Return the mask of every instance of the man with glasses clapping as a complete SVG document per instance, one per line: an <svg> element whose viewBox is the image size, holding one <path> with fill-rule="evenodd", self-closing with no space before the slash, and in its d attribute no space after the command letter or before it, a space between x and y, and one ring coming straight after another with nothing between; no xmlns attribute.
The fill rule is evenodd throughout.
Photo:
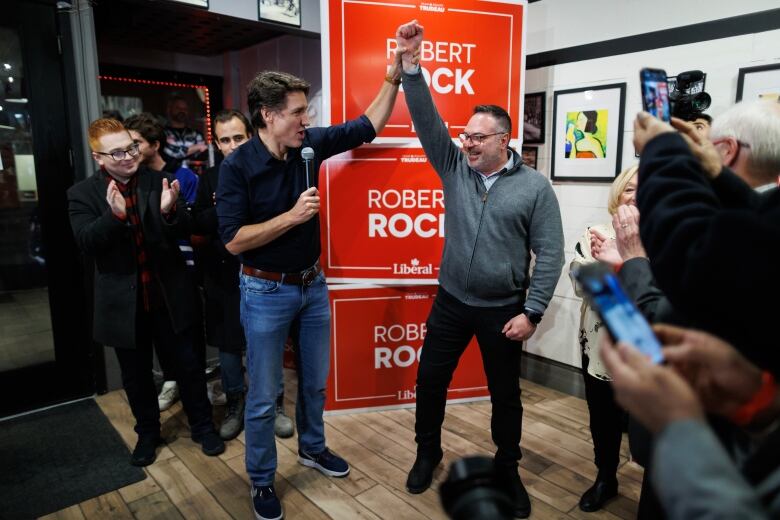
<svg viewBox="0 0 780 520"><path fill-rule="evenodd" d="M417 443L417 458L408 476L407 489L412 493L422 493L430 486L434 470L442 458L441 435L448 386L461 355L475 334L478 340L491 395L492 409L491 428L493 441L497 445L496 466L512 489L516 516L524 518L530 515L530 500L518 474L522 415L519 380L522 343L533 335L551 299L564 262L562 226L558 202L548 180L538 172L524 165L518 153L508 148L512 129L510 115L497 105L478 105L460 137L462 149L455 145L434 104L419 67L419 55L424 30L415 20L398 28L396 37L403 64L402 80L406 101L421 143L431 164L441 178L445 196L445 243L439 278L439 290L430 313L417 376L415 439ZM533 276L528 276L531 252L537 255Z"/></svg>
<svg viewBox="0 0 780 520"><path fill-rule="evenodd" d="M167 358L181 389L181 397L194 441L200 444L205 455L215 456L225 451L224 443L214 429L210 404L207 397L205 374L192 346L198 296L176 241L190 235L190 221L178 182L169 176L140 165L139 146L120 122L113 119L98 119L89 126L89 144L101 171L69 188L68 193L70 221L79 249L95 260L93 333L95 341L115 348L123 383L136 424L138 440L129 462L135 466L145 466L154 463L157 448L163 441L160 435L160 413L152 371L152 345L158 349L158 356Z"/></svg>

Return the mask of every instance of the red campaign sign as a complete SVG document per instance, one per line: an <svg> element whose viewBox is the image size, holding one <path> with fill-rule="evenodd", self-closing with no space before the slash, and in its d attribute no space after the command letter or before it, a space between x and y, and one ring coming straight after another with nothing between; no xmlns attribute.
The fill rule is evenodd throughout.
<svg viewBox="0 0 780 520"><path fill-rule="evenodd" d="M330 286L330 302L332 317L331 340L331 368L329 376L325 409L329 411L401 406L415 404L415 385L420 351L426 332L426 322L437 288L432 286L362 288L355 286ZM477 341L473 339L461 357L448 391L448 400L457 400L481 398L489 395Z"/></svg>
<svg viewBox="0 0 780 520"><path fill-rule="evenodd" d="M440 179L431 167L421 148L398 148L364 147L332 158L323 164L320 171L322 251L321 261L329 282L344 282L407 283L414 279L419 283L436 283L444 240L444 201Z"/></svg>
<svg viewBox="0 0 780 520"><path fill-rule="evenodd" d="M526 4L523 0L490 1L472 0L447 0L443 2L430 2L411 0L376 1L372 0L328 0L329 11L323 15L323 61L325 100L330 100L330 123L335 124L357 117L365 111L377 93L396 48L395 35L398 26L416 18L424 27L424 40L421 50L421 66L440 114L449 127L453 138L462 131L476 104L495 104L503 106L514 119L513 138L518 138L522 120L522 74L524 70L524 24ZM417 139L401 92L381 138Z"/></svg>

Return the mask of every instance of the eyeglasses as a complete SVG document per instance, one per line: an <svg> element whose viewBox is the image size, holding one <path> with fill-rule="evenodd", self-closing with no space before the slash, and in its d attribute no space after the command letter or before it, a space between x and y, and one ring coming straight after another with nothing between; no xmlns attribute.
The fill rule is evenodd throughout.
<svg viewBox="0 0 780 520"><path fill-rule="evenodd" d="M128 155L132 158L138 157L139 153L139 147L138 143L135 143L128 148L124 150L118 150L106 153L104 152L93 152L100 155L109 156L116 161L121 161L125 159Z"/></svg>
<svg viewBox="0 0 780 520"><path fill-rule="evenodd" d="M738 146L735 154L729 166L737 161L739 157L742 148L750 149L752 148L750 144L739 140L738 139L734 139ZM714 140L712 143L715 145L721 144L725 142L730 138L725 137L723 138Z"/></svg>
<svg viewBox="0 0 780 520"><path fill-rule="evenodd" d="M485 134L475 134L461 133L457 135L463 143L470 141L476 144L482 144L486 138L496 135L503 135L508 132L495 132L497 133Z"/></svg>
<svg viewBox="0 0 780 520"><path fill-rule="evenodd" d="M239 134L232 137L228 136L218 139L218 142L223 145L230 145L231 141L237 144L241 144L247 140L247 136Z"/></svg>

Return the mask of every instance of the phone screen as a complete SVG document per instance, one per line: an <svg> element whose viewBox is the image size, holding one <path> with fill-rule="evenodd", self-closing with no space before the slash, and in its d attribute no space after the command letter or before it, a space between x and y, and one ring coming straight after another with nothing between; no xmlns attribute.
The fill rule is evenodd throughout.
<svg viewBox="0 0 780 520"><path fill-rule="evenodd" d="M635 347L641 352L649 357L653 363L660 363L663 359L660 343L654 334L649 324L623 290L618 279L610 269L601 264L592 264L581 267L574 276L581 285L592 307L598 312L614 340L618 342L625 342Z"/></svg>
<svg viewBox="0 0 780 520"><path fill-rule="evenodd" d="M671 113L667 77L665 71L660 69L651 69L645 68L640 71L640 81L642 90L643 102L643 106L645 111L666 122L670 121Z"/></svg>

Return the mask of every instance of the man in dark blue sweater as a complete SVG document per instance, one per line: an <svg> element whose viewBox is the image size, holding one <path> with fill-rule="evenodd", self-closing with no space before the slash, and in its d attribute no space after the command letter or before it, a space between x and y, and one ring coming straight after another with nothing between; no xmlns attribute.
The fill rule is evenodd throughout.
<svg viewBox="0 0 780 520"><path fill-rule="evenodd" d="M330 157L369 142L383 129L393 107L400 82L395 66L386 77L376 98L359 118L326 128L308 128L307 101L308 83L289 74L263 71L250 82L248 101L253 125L258 133L222 162L217 193L217 214L221 237L228 251L240 258L241 320L247 340L247 368L250 380L245 412L246 466L253 486L252 491L256 519L281 519L283 512L273 486L276 463L274 416L284 344L294 320L299 324L298 344L299 382L296 416L299 432L299 462L332 477L344 477L350 472L347 462L329 451L325 443L323 415L326 382L329 369L330 315L326 283L319 264L320 242L318 174L320 163ZM313 148L314 157L308 172L301 155L304 147Z"/></svg>

